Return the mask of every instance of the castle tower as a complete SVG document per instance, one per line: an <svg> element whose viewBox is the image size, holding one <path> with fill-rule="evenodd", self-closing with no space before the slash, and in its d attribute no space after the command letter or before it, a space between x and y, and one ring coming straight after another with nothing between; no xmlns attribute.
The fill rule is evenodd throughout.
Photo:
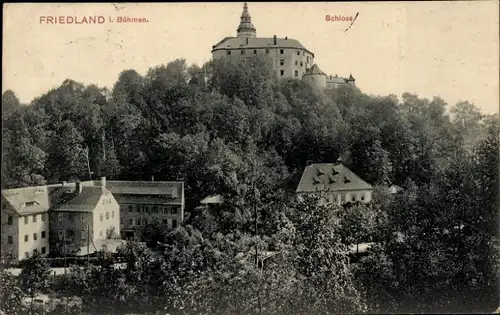
<svg viewBox="0 0 500 315"><path fill-rule="evenodd" d="M307 82L320 89L325 89L326 87L326 83L327 77L325 73L315 64L311 67L311 68L307 69L306 73L302 77L305 82Z"/></svg>
<svg viewBox="0 0 500 315"><path fill-rule="evenodd" d="M240 23L237 30L237 37L256 37L256 30L254 26L251 22L251 17L248 11L247 3L245 1L242 14L240 18Z"/></svg>
<svg viewBox="0 0 500 315"><path fill-rule="evenodd" d="M349 84L353 86L355 86L355 80L352 75L351 73L350 76L347 81L348 83Z"/></svg>

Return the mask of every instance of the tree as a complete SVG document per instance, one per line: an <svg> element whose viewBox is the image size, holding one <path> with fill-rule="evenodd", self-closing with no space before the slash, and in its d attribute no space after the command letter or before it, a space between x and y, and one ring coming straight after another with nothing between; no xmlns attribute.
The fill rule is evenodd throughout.
<svg viewBox="0 0 500 315"><path fill-rule="evenodd" d="M48 281L51 274L51 269L47 262L42 258L40 254L36 253L34 255L24 260L22 266L22 270L19 276L19 283L20 287L31 299L31 307L33 307L33 299L38 293L43 292L48 288Z"/></svg>

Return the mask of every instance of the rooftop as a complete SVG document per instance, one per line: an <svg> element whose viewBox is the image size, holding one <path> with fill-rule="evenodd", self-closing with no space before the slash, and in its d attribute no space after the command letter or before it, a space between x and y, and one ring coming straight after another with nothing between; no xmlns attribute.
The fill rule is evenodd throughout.
<svg viewBox="0 0 500 315"><path fill-rule="evenodd" d="M293 48L305 50L310 53L314 56L314 54L308 50L297 40L289 38L276 38L276 44L274 44L274 37L265 38L253 37L226 37L221 41L217 44L213 46L212 52L217 50L224 49L240 49L244 48L246 49L279 48Z"/></svg>
<svg viewBox="0 0 500 315"><path fill-rule="evenodd" d="M305 75L315 75L313 74L325 75L326 77L326 74L321 70L317 64L315 64L309 68L306 72Z"/></svg>
<svg viewBox="0 0 500 315"><path fill-rule="evenodd" d="M306 167L305 168L296 189L296 193L305 192L332 191L359 190L370 190L374 188L358 176L349 169L342 162L336 163L312 164Z"/></svg>
<svg viewBox="0 0 500 315"><path fill-rule="evenodd" d="M91 212L95 209L102 195L111 195L110 191L103 187L97 186L91 187L87 186L83 186L80 194L72 193L67 193L62 196L60 203L53 208L54 211L63 211L86 212Z"/></svg>

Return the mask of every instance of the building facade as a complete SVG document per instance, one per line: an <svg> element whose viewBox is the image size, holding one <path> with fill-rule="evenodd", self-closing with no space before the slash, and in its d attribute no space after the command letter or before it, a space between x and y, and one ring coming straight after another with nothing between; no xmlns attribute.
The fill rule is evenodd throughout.
<svg viewBox="0 0 500 315"><path fill-rule="evenodd" d="M78 182L73 186L68 187L61 197L57 205L50 210L50 225L51 241L53 252L57 254L78 254L77 251L86 246L95 246L95 241L114 236L110 234L120 235L120 211L118 203L112 194L106 187L106 179L102 178L100 184L95 186L88 183L84 183Z"/></svg>
<svg viewBox="0 0 500 315"><path fill-rule="evenodd" d="M36 253L43 255L47 255L50 249L49 238L49 226L48 211L50 206L47 191L47 187L41 186L6 190L2 191L1 233L1 251L3 260L10 263L16 263Z"/></svg>
<svg viewBox="0 0 500 315"><path fill-rule="evenodd" d="M273 69L278 79L302 79L315 86L322 89L331 88L337 88L342 82L335 83L330 75L330 85L327 80L326 74L318 75L317 71L319 68L311 70L315 65L314 60L315 55L297 40L288 37L280 38L275 35L272 37L257 37L255 26L251 23L251 17L248 11L247 3L245 3L238 28L236 37L227 37L212 47L212 59L217 60L239 61L254 56L266 56L271 60ZM348 79L341 78L343 83L349 81L348 85L354 85L354 79L352 76Z"/></svg>
<svg viewBox="0 0 500 315"><path fill-rule="evenodd" d="M120 206L121 232L122 237L126 239L133 239L139 236L138 233L143 226L156 221L166 224L168 228L173 229L183 222L184 218L185 199L184 196L184 182L144 181L108 181L108 188L115 197Z"/></svg>
<svg viewBox="0 0 500 315"><path fill-rule="evenodd" d="M336 163L310 164L304 170L300 176L296 177L298 181L291 181L289 186L288 193L289 199L296 198L300 198L304 196L318 195L321 197L320 202L324 204L335 204L340 206L349 203L361 202L362 203L369 203L372 199L373 187L354 173L340 161Z"/></svg>

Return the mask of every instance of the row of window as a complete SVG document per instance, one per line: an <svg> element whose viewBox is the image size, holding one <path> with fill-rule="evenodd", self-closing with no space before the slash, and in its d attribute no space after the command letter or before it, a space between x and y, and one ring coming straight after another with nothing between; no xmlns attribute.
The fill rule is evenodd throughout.
<svg viewBox="0 0 500 315"><path fill-rule="evenodd" d="M84 240L86 239L87 234L87 230L81 230L80 233L81 239ZM59 230L58 233L60 239L64 239L64 233L65 235L64 230Z"/></svg>
<svg viewBox="0 0 500 315"><path fill-rule="evenodd" d="M85 222L86 220L87 214L85 213L80 213L80 222ZM59 212L58 217L59 222L62 222L64 218L64 213L60 213ZM70 218L71 222L74 222L74 214L70 214Z"/></svg>
<svg viewBox="0 0 500 315"><path fill-rule="evenodd" d="M104 233L103 230L100 230L99 235L99 237L102 237L100 238L104 237ZM113 229L115 227L111 226L110 225L110 229Z"/></svg>
<svg viewBox="0 0 500 315"><path fill-rule="evenodd" d="M35 214L30 217L32 217L32 222L35 223L37 222L37 217L40 215L41 217L41 221L46 221L46 213L44 213L42 214ZM8 217L7 224L9 225L13 225L13 216L9 215ZM24 219L24 224L29 224L29 218L30 216L25 216Z"/></svg>
<svg viewBox="0 0 500 315"><path fill-rule="evenodd" d="M141 218L135 218L137 219L131 218L133 219L129 219L129 227L137 226L141 226L141 223L144 223L144 225L147 225L149 223L151 223L146 219L145 219L141 222ZM177 220L173 219L172 222L172 226L173 228L177 227ZM165 219L164 221L163 219L163 223L166 224L169 222Z"/></svg>
<svg viewBox="0 0 500 315"><path fill-rule="evenodd" d="M297 77L299 76L299 74L298 70L295 70L294 72L294 76ZM280 75L283 76L285 72L284 70L280 70Z"/></svg>
<svg viewBox="0 0 500 315"><path fill-rule="evenodd" d="M106 212L105 214L106 220L109 220L109 212ZM100 220L102 223L103 219L103 215L101 212L100 216ZM112 211L111 214L111 218L114 218L115 214L114 216L114 211Z"/></svg>
<svg viewBox="0 0 500 315"><path fill-rule="evenodd" d="M107 204L111 204L112 202L111 198L104 198L103 200L103 204L106 205Z"/></svg>
<svg viewBox="0 0 500 315"><path fill-rule="evenodd" d="M295 66L298 66L300 63L300 67L303 67L304 65L302 61L301 60L299 64L299 61L295 60ZM284 66L285 62L285 60L284 59L280 59L280 65L283 66Z"/></svg>
<svg viewBox="0 0 500 315"><path fill-rule="evenodd" d="M42 239L46 238L46 231L42 231L41 233L41 237ZM12 244L13 242L12 236L8 236L8 244ZM28 242L29 240L29 236L27 233L24 237L24 242ZM35 242L38 238L38 237L37 233L33 233L33 239Z"/></svg>
<svg viewBox="0 0 500 315"><path fill-rule="evenodd" d="M42 247L41 249L41 253L42 255L46 254L46 247ZM34 249L33 252L34 255L38 253L38 249ZM29 258L29 252L25 252L25 257L28 258Z"/></svg>
<svg viewBox="0 0 500 315"><path fill-rule="evenodd" d="M244 55L246 50L245 49L241 49L243 50L240 50L240 54L243 55ZM270 52L270 48L266 48L265 51L266 54L269 54ZM256 49L254 49L253 52L254 55L256 55L258 50ZM280 49L280 54L284 54L284 49ZM231 50L228 50L227 53L227 55L231 55ZM297 55L299 56L300 55L300 51L297 51ZM309 56L307 56L307 62L309 62ZM303 51L303 56L305 56L305 51Z"/></svg>
<svg viewBox="0 0 500 315"><path fill-rule="evenodd" d="M138 205L135 206L135 211L137 212L141 212L141 210L145 213L166 214L178 214L178 208L174 206L162 206L164 207L158 206ZM128 211L130 212L134 212L134 208L133 204L128 206Z"/></svg>
<svg viewBox="0 0 500 315"><path fill-rule="evenodd" d="M360 200L364 201L365 199L365 193L360 193L362 194L355 195L351 194L351 200L349 201L355 202L356 200ZM340 199L340 202L343 203L348 202L347 196L343 194L341 194L339 195ZM332 200L334 201L336 199ZM332 197L334 198L336 197Z"/></svg>

